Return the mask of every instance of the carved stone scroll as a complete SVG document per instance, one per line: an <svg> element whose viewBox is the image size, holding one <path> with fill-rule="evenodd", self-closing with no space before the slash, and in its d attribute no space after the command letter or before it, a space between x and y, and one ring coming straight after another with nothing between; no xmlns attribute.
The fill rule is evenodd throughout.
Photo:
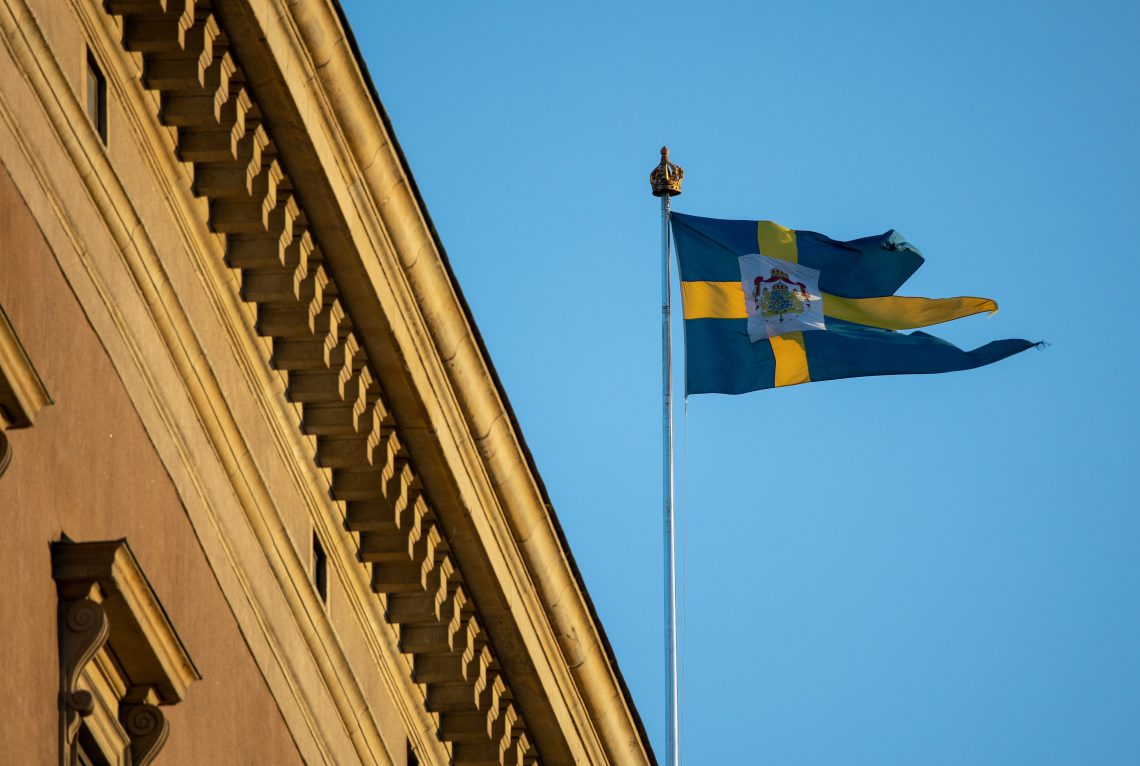
<svg viewBox="0 0 1140 766"><path fill-rule="evenodd" d="M121 709L120 718L129 737L132 757L132 766L148 766L154 759L166 741L169 734L169 727L164 714L157 706L145 703L131 705L124 705Z"/></svg>
<svg viewBox="0 0 1140 766"><path fill-rule="evenodd" d="M75 744L82 718L91 715L95 708L95 700L90 691L78 688L80 678L86 665L106 642L109 636L110 626L106 612L101 604L89 597L85 597L72 601L61 601L59 605L60 625L59 631L61 691L60 695L61 733L61 753L64 765L76 763Z"/></svg>

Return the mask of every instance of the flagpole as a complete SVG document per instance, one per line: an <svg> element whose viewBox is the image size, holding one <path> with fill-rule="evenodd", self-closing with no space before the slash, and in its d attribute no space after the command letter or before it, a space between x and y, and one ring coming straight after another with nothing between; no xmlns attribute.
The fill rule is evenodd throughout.
<svg viewBox="0 0 1140 766"><path fill-rule="evenodd" d="M678 683L677 676L676 563L675 527L673 503L674 487L672 422L672 378L670 281L670 198L681 193L683 170L668 160L668 147L662 147L660 163L650 175L652 193L661 199L662 265L662 307L663 483L665 644L666 667L667 743L666 766L679 766L681 761L680 748Z"/></svg>

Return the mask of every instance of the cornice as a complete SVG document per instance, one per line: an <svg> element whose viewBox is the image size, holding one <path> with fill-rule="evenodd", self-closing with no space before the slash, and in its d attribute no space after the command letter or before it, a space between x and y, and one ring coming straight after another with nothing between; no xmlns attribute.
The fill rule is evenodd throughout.
<svg viewBox="0 0 1140 766"><path fill-rule="evenodd" d="M510 578L514 590L503 597L523 608L514 613L531 651L548 666L547 693L561 695L579 740L574 749L591 762L651 762L649 747L521 437L464 305L385 118L373 97L332 2L297 3L250 4L276 61L300 64L309 87L295 95L305 134L312 136L326 173L343 181L353 194L346 207L362 219L360 229L371 234L359 247L382 263L371 279L375 292L395 291L398 318L407 326L394 329L414 352L402 354L406 364L412 357L444 412L429 413L426 420L443 446L452 475L475 486L459 492L473 493L480 502L467 502L472 524L490 557L502 556L499 574Z"/></svg>

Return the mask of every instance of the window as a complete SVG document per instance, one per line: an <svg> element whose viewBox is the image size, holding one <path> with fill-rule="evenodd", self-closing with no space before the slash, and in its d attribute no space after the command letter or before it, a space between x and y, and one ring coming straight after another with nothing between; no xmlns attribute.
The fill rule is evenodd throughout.
<svg viewBox="0 0 1140 766"><path fill-rule="evenodd" d="M98 743L86 723L81 723L77 740L77 752L78 766L111 766L103 748Z"/></svg>
<svg viewBox="0 0 1140 766"><path fill-rule="evenodd" d="M76 766L125 766L150 763L166 741L169 725L160 707L175 704L183 700L188 685L201 677L173 628L166 613L125 540L76 543L65 537L52 544L52 572L58 596L58 641L60 669L59 743L62 762Z"/></svg>
<svg viewBox="0 0 1140 766"><path fill-rule="evenodd" d="M105 145L107 142L107 109L106 80L100 68L93 55L88 50L87 59L87 113L100 138Z"/></svg>
<svg viewBox="0 0 1140 766"><path fill-rule="evenodd" d="M322 601L327 604L328 596L327 561L327 556L315 531L312 537L312 570L311 574L314 585Z"/></svg>

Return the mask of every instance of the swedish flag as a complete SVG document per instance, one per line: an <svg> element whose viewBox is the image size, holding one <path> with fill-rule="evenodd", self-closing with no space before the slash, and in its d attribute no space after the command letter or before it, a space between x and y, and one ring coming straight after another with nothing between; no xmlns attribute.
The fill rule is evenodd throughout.
<svg viewBox="0 0 1140 766"><path fill-rule="evenodd" d="M998 340L968 352L924 332L899 333L998 308L993 300L970 297L931 299L893 295L923 263L922 255L896 231L843 243L813 232L791 230L769 221L720 220L673 213L671 219L680 270L686 341L686 393L737 393L809 382L860 376L948 372L985 366L1039 344L1024 340Z"/></svg>

